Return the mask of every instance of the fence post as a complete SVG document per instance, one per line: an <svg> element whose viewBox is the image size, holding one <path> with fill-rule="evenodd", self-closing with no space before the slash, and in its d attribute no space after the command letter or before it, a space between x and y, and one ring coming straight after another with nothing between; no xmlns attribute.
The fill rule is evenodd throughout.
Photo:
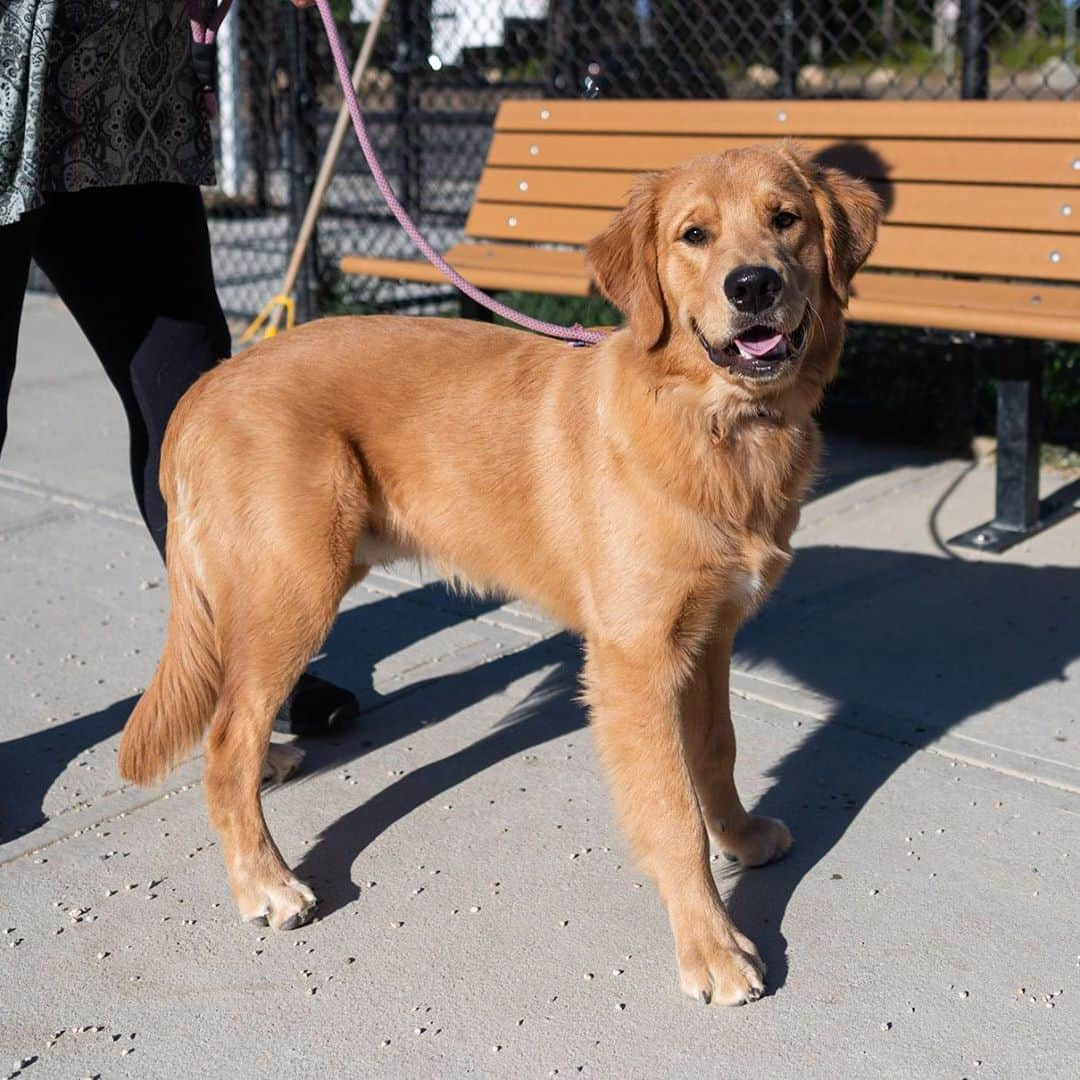
<svg viewBox="0 0 1080 1080"><path fill-rule="evenodd" d="M553 97L570 95L575 91L574 58L574 0L549 0L547 24L547 44L549 61L546 76L546 94Z"/></svg>
<svg viewBox="0 0 1080 1080"><path fill-rule="evenodd" d="M984 99L988 97L989 87L989 61L987 44L984 31L981 0L961 0L962 52L961 96L965 99Z"/></svg>
<svg viewBox="0 0 1080 1080"><path fill-rule="evenodd" d="M777 88L778 96L782 98L793 98L797 96L797 83L798 67L795 53L796 23L795 4L794 0L782 0L780 7L780 66Z"/></svg>
<svg viewBox="0 0 1080 1080"><path fill-rule="evenodd" d="M248 132L246 137L250 150L254 187L254 212L260 216L267 215L269 208L267 176L270 167L270 152L274 144L274 127L272 120L270 71L274 70L277 54L275 26L272 13L266 8L253 9L249 4L239 4L232 18L237 20L247 62L247 95L249 102Z"/></svg>
<svg viewBox="0 0 1080 1080"><path fill-rule="evenodd" d="M425 0L398 0L396 25L397 37L394 67L395 123L398 135L398 197L411 216L418 216L421 211L421 157L419 147L420 125L420 93L422 82L419 74L425 68L431 45L430 28L430 4Z"/></svg>
<svg viewBox="0 0 1080 1080"><path fill-rule="evenodd" d="M298 235L305 212L313 180L316 151L315 113L312 107L315 100L309 84L311 75L308 59L309 41L306 26L306 16L291 6L286 13L286 31L289 69L289 123L285 132L289 174L288 236L293 239ZM296 283L296 316L299 323L316 315L317 303L316 291L317 281L316 255L318 240L317 230L312 233Z"/></svg>

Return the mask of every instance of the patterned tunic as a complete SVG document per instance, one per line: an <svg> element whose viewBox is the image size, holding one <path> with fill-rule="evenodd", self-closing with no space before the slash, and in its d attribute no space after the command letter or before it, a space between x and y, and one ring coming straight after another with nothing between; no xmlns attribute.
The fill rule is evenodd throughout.
<svg viewBox="0 0 1080 1080"><path fill-rule="evenodd" d="M190 62L190 31L186 0L0 0L0 226L11 223L24 213L42 204L44 193L162 181L202 184L213 183L212 146L207 116Z"/></svg>

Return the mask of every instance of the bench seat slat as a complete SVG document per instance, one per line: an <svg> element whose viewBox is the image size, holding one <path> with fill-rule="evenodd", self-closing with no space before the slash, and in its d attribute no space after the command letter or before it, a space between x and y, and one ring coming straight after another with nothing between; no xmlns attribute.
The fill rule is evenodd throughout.
<svg viewBox="0 0 1080 1080"><path fill-rule="evenodd" d="M572 250L534 247L530 245L514 244L482 243L463 243L452 249L452 261L459 262L463 265L521 269L532 269L545 274L569 274L584 273L584 254L580 249Z"/></svg>
<svg viewBox="0 0 1080 1080"><path fill-rule="evenodd" d="M912 182L876 186L886 200L890 223L1043 231L1080 232L1080 190L1062 187L1004 186ZM513 206L559 206L616 211L624 205L631 178L625 173L609 171L569 172L562 170L530 170L507 168L487 168L482 175L476 193L476 203L498 203ZM469 230L466 235L480 235Z"/></svg>
<svg viewBox="0 0 1080 1080"><path fill-rule="evenodd" d="M1080 112L1074 102L1052 101L1039 102L981 101L946 102L910 101L898 102L820 101L795 100L748 102L720 101L611 101L531 100L503 102L495 120L496 132L562 132L647 134L734 135L741 137L800 137L817 136L847 139L872 137L961 139L1068 140L1080 141Z"/></svg>
<svg viewBox="0 0 1080 1080"><path fill-rule="evenodd" d="M970 141L961 146L955 142L918 139L893 140L872 138L857 142L809 138L800 141L814 155L825 154L827 161L863 177L898 182L909 180L1071 186L1080 182L1080 169L1074 167L1074 161L1080 161L1080 143ZM667 168L694 156L767 142L747 136L662 136L495 133L489 152L488 165L503 167L624 171L630 173Z"/></svg>

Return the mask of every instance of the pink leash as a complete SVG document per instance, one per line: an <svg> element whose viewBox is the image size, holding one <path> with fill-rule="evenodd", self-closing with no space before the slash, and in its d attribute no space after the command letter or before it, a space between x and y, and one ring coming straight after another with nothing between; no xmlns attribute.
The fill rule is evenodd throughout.
<svg viewBox="0 0 1080 1080"><path fill-rule="evenodd" d="M373 177L387 205L404 231L430 263L464 294L488 310L525 329L576 344L596 344L607 335L579 326L567 327L542 321L515 310L475 287L459 274L424 237L398 200L385 176L369 138L352 84L349 68L328 0L316 0L358 141ZM193 42L193 58L211 117L215 114L213 43L217 32L228 11L231 0L224 0L204 25L201 0L188 0Z"/></svg>
<svg viewBox="0 0 1080 1080"><path fill-rule="evenodd" d="M373 177L387 205L405 232L428 261L465 295L490 311L517 325L544 335L582 344L594 344L603 340L606 334L586 330L578 325L569 328L535 319L504 304L474 286L461 276L425 238L399 202L384 174L368 135L352 84L349 69L328 0L316 0L327 36L358 141Z"/></svg>

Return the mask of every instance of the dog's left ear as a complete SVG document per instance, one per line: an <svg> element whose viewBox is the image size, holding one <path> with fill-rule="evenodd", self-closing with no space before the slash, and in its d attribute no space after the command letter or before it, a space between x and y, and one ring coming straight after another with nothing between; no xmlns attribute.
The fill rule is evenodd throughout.
<svg viewBox="0 0 1080 1080"><path fill-rule="evenodd" d="M850 293L850 283L873 249L883 212L881 199L868 184L837 168L821 165L789 147L789 152L808 181L822 223L830 284L842 306L846 306Z"/></svg>
<svg viewBox="0 0 1080 1080"><path fill-rule="evenodd" d="M665 312L657 264L656 220L657 174L646 174L636 181L626 206L605 230L589 242L586 253L590 269L602 292L628 317L633 332L645 349L652 349L662 337L665 326Z"/></svg>

